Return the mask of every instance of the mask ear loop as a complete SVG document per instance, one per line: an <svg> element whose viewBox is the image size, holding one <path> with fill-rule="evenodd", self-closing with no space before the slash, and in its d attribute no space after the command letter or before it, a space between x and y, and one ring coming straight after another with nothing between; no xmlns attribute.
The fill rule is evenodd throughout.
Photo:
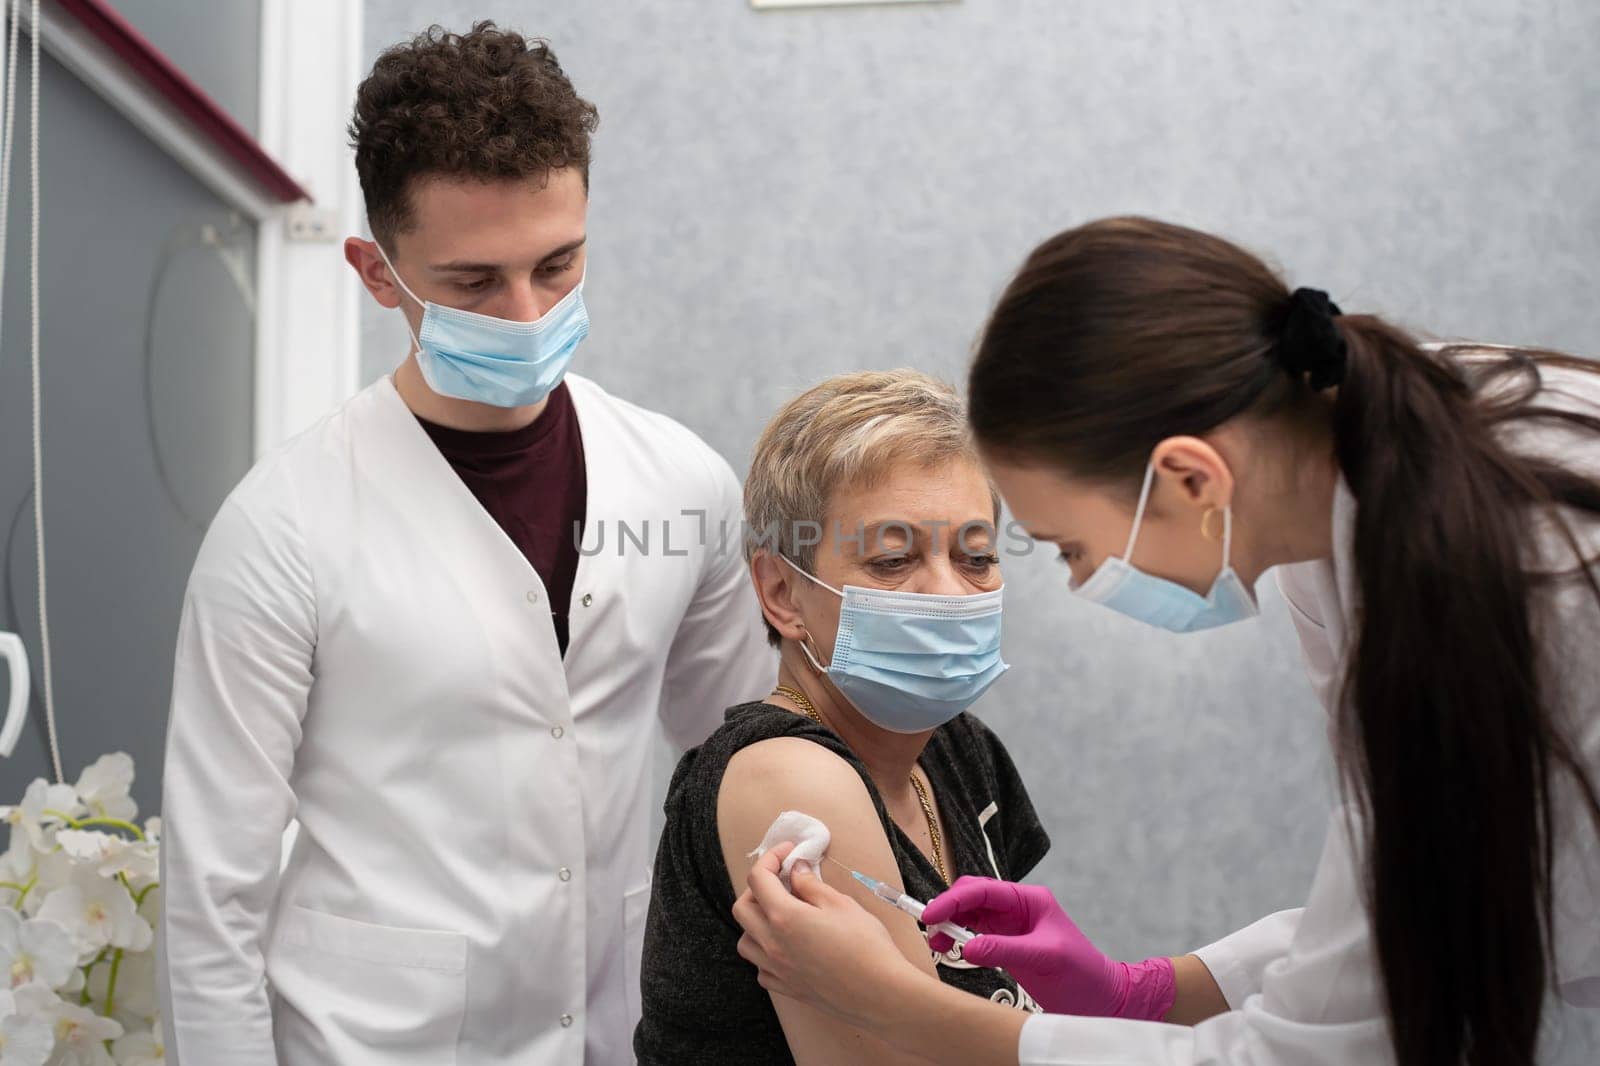
<svg viewBox="0 0 1600 1066"><path fill-rule="evenodd" d="M405 283L393 265L382 246L381 242L375 240L374 243L385 265L388 269L393 279L403 293L426 312L426 302L419 299ZM419 352L421 347L418 335L412 328L409 319L402 315L405 322L408 334Z"/></svg>
<svg viewBox="0 0 1600 1066"><path fill-rule="evenodd" d="M827 675L827 668L820 663L818 658L812 651L806 640L811 636L808 631L806 636L798 643L809 664L818 675L823 676Z"/></svg>
<svg viewBox="0 0 1600 1066"><path fill-rule="evenodd" d="M786 563L797 573L814 583L843 598L843 592L818 578L800 567L784 554L778 552L778 557Z"/></svg>
<svg viewBox="0 0 1600 1066"><path fill-rule="evenodd" d="M1122 558L1125 563L1131 565L1131 556L1147 505L1153 484L1154 472L1154 459L1148 464L1133 524Z"/></svg>
<svg viewBox="0 0 1600 1066"><path fill-rule="evenodd" d="M844 593L809 573L782 553L777 553L777 557L783 560L794 571L814 583L842 598ZM799 643L803 653L814 670L820 675L826 675L828 668L821 665L818 655L814 654L808 645L806 639L802 639ZM810 638L809 631L805 637Z"/></svg>

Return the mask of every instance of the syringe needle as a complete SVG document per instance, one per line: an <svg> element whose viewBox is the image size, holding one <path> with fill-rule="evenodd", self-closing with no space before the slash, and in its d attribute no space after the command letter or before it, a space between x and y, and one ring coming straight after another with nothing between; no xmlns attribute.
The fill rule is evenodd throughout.
<svg viewBox="0 0 1600 1066"><path fill-rule="evenodd" d="M876 897L908 914L920 921L925 905L913 899L900 890L863 874L828 856L824 857L856 880L867 886ZM956 942L952 952L954 958L960 958L960 949L975 936L974 932L951 922L941 922L929 928L949 935Z"/></svg>

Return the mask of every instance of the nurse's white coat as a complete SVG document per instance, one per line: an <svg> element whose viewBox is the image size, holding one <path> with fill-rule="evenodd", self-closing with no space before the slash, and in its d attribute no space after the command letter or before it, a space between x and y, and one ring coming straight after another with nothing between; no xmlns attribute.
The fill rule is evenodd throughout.
<svg viewBox="0 0 1600 1066"><path fill-rule="evenodd" d="M1383 1014L1382 992L1360 890L1361 874L1345 830L1344 811L1334 811L1306 907L1273 915L1195 953L1206 963L1232 1009L1193 1028L1110 1019L1039 1015L1025 1023L1019 1049L1021 1066L1380 1066L1394 1062ZM1298 631L1310 678L1325 708L1332 711L1359 604L1350 547L1357 502L1341 482L1334 506L1334 560L1285 567L1277 575ZM1554 1039L1560 1039L1561 1004L1600 1008L1600 843L1591 820L1566 801L1558 814L1562 833L1555 878L1558 986L1546 1018ZM1590 774L1600 776L1600 612L1586 586L1574 581L1538 604L1544 673L1571 725ZM1600 444L1558 430L1520 433L1517 446L1556 455L1600 477ZM1600 413L1600 376L1549 372L1544 402ZM1600 524L1581 523L1590 554L1600 548ZM1571 557L1552 537L1539 548L1550 561Z"/></svg>
<svg viewBox="0 0 1600 1066"><path fill-rule="evenodd" d="M257 466L220 509L194 567L181 622L164 784L164 908L169 1058L187 1066L351 1064L630 1064L650 860L650 742L659 719L680 747L704 739L728 705L765 694L776 674L739 550L739 486L729 466L687 429L568 376L584 442L588 490L585 547L572 596L569 652L562 663L541 579L436 450L386 377ZM292 817L301 827L280 881L279 840Z"/></svg>

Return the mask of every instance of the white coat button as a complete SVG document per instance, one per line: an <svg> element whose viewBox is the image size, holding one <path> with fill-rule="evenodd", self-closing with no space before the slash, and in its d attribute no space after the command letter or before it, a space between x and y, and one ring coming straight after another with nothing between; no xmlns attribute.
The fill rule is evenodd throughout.
<svg viewBox="0 0 1600 1066"><path fill-rule="evenodd" d="M568 1029L573 1023L574 1019L571 1014L563 1014L560 1019L561 1026Z"/></svg>
<svg viewBox="0 0 1600 1066"><path fill-rule="evenodd" d="M529 603L536 604L539 599L539 593L535 590L529 590L526 595Z"/></svg>
<svg viewBox="0 0 1600 1066"><path fill-rule="evenodd" d="M550 731L551 736L556 739L561 739L564 735L564 728L560 726L555 726Z"/></svg>
<svg viewBox="0 0 1600 1066"><path fill-rule="evenodd" d="M585 593L581 600L582 606L587 607L591 606L593 602L593 594Z"/></svg>
<svg viewBox="0 0 1600 1066"><path fill-rule="evenodd" d="M572 873L569 868L563 867L558 872L558 876L561 881L566 882L571 881Z"/></svg>

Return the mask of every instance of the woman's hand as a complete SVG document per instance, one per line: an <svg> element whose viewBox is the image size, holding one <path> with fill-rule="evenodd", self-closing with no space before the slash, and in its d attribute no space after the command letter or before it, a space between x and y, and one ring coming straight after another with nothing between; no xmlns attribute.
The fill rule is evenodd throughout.
<svg viewBox="0 0 1600 1066"><path fill-rule="evenodd" d="M929 926L949 920L983 934L964 945L962 958L975 965L1005 968L1050 1013L1161 1020L1173 1006L1176 989L1172 960L1160 956L1135 964L1113 961L1096 948L1069 917L1048 888L966 876L928 904L922 920ZM932 950L948 950L952 941L941 933L929 938Z"/></svg>
<svg viewBox="0 0 1600 1066"><path fill-rule="evenodd" d="M734 904L733 915L746 932L738 944L739 954L759 968L759 984L770 992L804 1002L855 1025L867 1026L910 996L925 995L938 984L916 969L897 948L885 927L850 898L828 886L820 878L797 866L792 874L793 896L783 885L776 874L793 845L785 844L767 853L750 869L746 889Z"/></svg>

